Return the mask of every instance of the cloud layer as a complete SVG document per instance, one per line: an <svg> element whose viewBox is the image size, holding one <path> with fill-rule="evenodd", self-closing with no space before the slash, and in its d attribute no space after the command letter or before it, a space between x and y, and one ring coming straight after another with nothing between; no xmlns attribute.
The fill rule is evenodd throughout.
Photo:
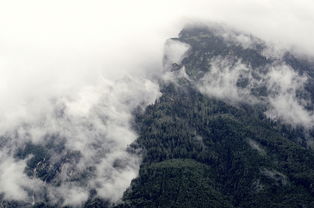
<svg viewBox="0 0 314 208"><path fill-rule="evenodd" d="M158 85L146 79L127 77L119 81L103 80L95 86L86 86L80 91L69 96L54 99L50 105L51 109L46 109L45 113L28 120L23 120L12 129L8 129L4 134L9 140L2 140L2 148L0 178L0 192L4 193L4 199L11 199L29 201L35 196L35 201L40 201L39 191L46 189L50 202L66 205L79 205L87 200L90 190L96 190L98 195L113 202L119 201L123 193L130 184L131 180L137 176L140 162L140 156L127 151L128 145L135 141L137 135L132 128L132 113L136 110L142 110L148 105L153 103L160 95ZM28 143L45 147L50 143L49 155L42 160L33 171L33 176L38 176L38 170L41 163L49 162L49 166L44 168L49 172L56 165L62 163L52 182L41 181L35 177L28 177L25 172L26 163L31 161L32 157L39 157L32 152L25 160L18 160L15 155L20 152L24 152Z"/></svg>

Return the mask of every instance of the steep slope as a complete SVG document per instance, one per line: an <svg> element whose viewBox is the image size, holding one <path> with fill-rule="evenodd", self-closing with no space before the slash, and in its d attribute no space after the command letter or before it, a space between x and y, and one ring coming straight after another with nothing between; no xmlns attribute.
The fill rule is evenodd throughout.
<svg viewBox="0 0 314 208"><path fill-rule="evenodd" d="M268 207L314 207L314 153L311 149L311 122L287 121L285 116L278 113L278 108L273 106L272 99L277 99L282 93L283 86L269 88L271 78L269 74L277 66L286 66L287 72L294 71L296 76L308 76L303 88L293 88L289 92L301 109L310 114L312 102L302 103L302 99L313 100L312 91L306 91L312 87L312 65L307 61L299 59L287 53L279 57L266 55L266 44L250 36L244 36L250 43L249 47L236 39L242 34L218 28L212 29L201 27L184 29L175 40L191 46L182 62L166 63L172 75L171 81L163 84L162 96L155 104L148 107L144 114L138 115L137 126L140 135L134 147L143 149L143 161L138 178L134 180L129 190L125 193L123 203L117 207ZM224 62L213 75L215 64ZM211 86L210 93L200 83ZM215 79L204 80L209 75ZM224 88L225 84L235 90ZM219 80L218 86L211 83ZM245 69L243 74L239 67ZM239 73L232 73L238 69Z"/></svg>

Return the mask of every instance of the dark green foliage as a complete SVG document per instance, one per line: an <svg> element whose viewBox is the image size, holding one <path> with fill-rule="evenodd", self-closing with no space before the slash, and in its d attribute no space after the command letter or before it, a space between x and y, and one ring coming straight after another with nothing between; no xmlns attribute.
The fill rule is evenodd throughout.
<svg viewBox="0 0 314 208"><path fill-rule="evenodd" d="M144 155L144 162L141 168L139 178L133 181L132 188L125 194L123 207L168 207L207 207L296 207L300 206L311 207L314 199L313 191L314 179L313 175L314 165L314 153L282 135L282 125L272 122L264 117L259 106L251 106L245 105L233 106L217 100L208 98L192 89L180 89L170 85L164 88L163 95L155 104L147 108L145 113L137 118L140 136L138 140L138 145L145 150ZM259 151L250 146L250 141L254 141L264 152Z"/></svg>
<svg viewBox="0 0 314 208"><path fill-rule="evenodd" d="M183 65L186 65L187 73L193 78L200 78L203 74L203 72L207 72L211 63L212 59L216 57L232 57L233 60L237 60L240 59L244 63L254 68L262 68L273 61L260 54L260 52L264 47L262 43L257 42L256 49L244 48L237 44L230 44L226 42L223 38L215 33L215 31L208 30L205 26L204 28L194 28L186 29L182 30L179 36L178 40L187 43L192 46L193 50L185 60L183 60Z"/></svg>
<svg viewBox="0 0 314 208"><path fill-rule="evenodd" d="M125 198L125 204L120 207L158 207L162 208L173 207L183 208L198 207L206 207L210 208L223 207L233 207L224 196L215 189L214 184L211 180L212 170L207 166L190 159L173 159L141 167L141 177L134 182L138 184L139 188L134 190L130 195L127 191Z"/></svg>
<svg viewBox="0 0 314 208"><path fill-rule="evenodd" d="M61 158L58 162L54 163L51 160L51 155L58 154L64 148L63 144L55 144L51 142L46 145L36 145L31 143L27 143L23 149L18 149L15 156L20 159L24 159L30 156L30 158L27 162L27 166L25 170L28 175L33 177L34 176L44 181L48 182L60 183L56 179L57 174L59 173L62 166L62 164L72 161L78 161L80 157L80 153L72 151L72 152L68 151L65 155L57 155ZM52 142L53 141L54 137L51 137ZM83 178L79 179L82 180Z"/></svg>
<svg viewBox="0 0 314 208"><path fill-rule="evenodd" d="M85 203L84 208L105 208L110 207L110 205L107 201L97 198L92 198L94 199L90 199Z"/></svg>
<svg viewBox="0 0 314 208"><path fill-rule="evenodd" d="M265 108L264 104L249 105L240 103L236 104L207 97L198 92L189 82L181 81L179 85L171 84L162 85L162 97L153 105L148 107L144 114L138 115L136 121L139 138L133 147L142 149L144 157L138 178L133 181L130 189L125 193L123 203L117 207L217 207L260 208L278 207L287 208L302 207L307 208L314 207L314 152L305 146L305 130L301 127L292 127L270 120L264 116ZM189 56L182 61L187 73L193 80L199 79L209 69L212 58L219 56L231 56L262 72L265 66L275 60L268 59L261 55L260 50L264 47L262 43L258 43L255 49L245 49L238 45L229 45L221 38L204 28L194 29L183 30L180 34L179 40L188 43L192 46ZM262 87L254 89L253 94L257 96L267 96L266 90ZM236 84L240 87L246 87L248 80L241 80ZM294 60L293 64L298 64L302 67L301 63Z"/></svg>

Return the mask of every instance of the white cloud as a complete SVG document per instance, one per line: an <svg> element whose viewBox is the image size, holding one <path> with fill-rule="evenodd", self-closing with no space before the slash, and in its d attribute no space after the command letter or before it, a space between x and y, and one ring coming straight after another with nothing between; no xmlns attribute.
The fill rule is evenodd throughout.
<svg viewBox="0 0 314 208"><path fill-rule="evenodd" d="M81 207L84 201L85 202L88 198L88 192L86 189L86 187L81 187L74 185L70 183L65 183L67 184L60 184L62 185L56 188L50 188L50 197L54 199L59 198L63 198L64 200L62 204L62 206L68 206Z"/></svg>
<svg viewBox="0 0 314 208"><path fill-rule="evenodd" d="M259 73L257 69L253 69L240 62L240 60L236 63L231 62L226 58L218 58L210 61L211 65L208 72L204 74L200 81L196 82L196 86L200 91L208 96L216 98L233 103L240 103L242 102L251 104L260 103L265 104L268 109L265 113L266 116L274 120L279 120L294 126L303 126L307 128L312 128L314 123L314 112L307 110L305 106L311 103L310 98L298 97L297 94L298 91L304 91L304 87L308 79L306 75L301 75L289 66L284 64L275 64L272 66L265 66L266 73ZM262 88L266 86L267 92L266 97L263 95L255 95L251 93L254 88ZM238 85L240 79L246 79L247 84L242 87ZM255 72L255 77L251 75L254 70Z"/></svg>
<svg viewBox="0 0 314 208"><path fill-rule="evenodd" d="M4 188L0 190L9 199L13 199L30 201L31 195L27 195L25 190L30 189L38 196L37 189L45 185L50 195L51 202L58 203L64 199L64 205L72 205L79 206L86 200L91 189L96 190L99 196L112 202L117 202L130 184L131 180L137 176L140 163L140 156L128 153L126 148L137 138L137 134L132 128L132 112L138 108L143 109L148 105L153 103L160 95L159 86L149 80L129 76L116 81L104 80L93 86L87 86L80 91L70 95L57 98L50 104L50 109L30 120L23 120L18 131L19 136L16 136L16 129L8 129L5 135L11 139L3 143L4 147L10 151L12 155L19 148L23 148L27 142L44 145L51 141L47 135L59 135L53 138L54 143L60 143L65 142L65 149L51 149L52 158L49 159L52 166L63 161L60 171L54 180L58 181L63 185L60 187L43 183L39 186L23 173L26 165L24 160L14 160L6 154L0 162L1 166L4 171L0 172L0 183ZM75 181L89 169L93 169L86 180ZM70 159L67 152L80 152L79 156L74 159ZM37 201L42 200L37 197Z"/></svg>
<svg viewBox="0 0 314 208"><path fill-rule="evenodd" d="M15 200L29 200L30 194L34 191L39 191L41 186L42 185L40 181L36 179L32 179L25 175L24 170L26 166L26 161L24 160L17 161L12 157L8 156L5 152L2 152L0 156L0 192L4 194L4 198L10 200L14 199Z"/></svg>
<svg viewBox="0 0 314 208"><path fill-rule="evenodd" d="M214 60L209 60L211 65L209 72L207 72L197 84L198 89L203 93L209 96L233 102L246 102L253 103L256 99L250 95L250 85L253 85L255 80L252 78L251 73L252 72L250 68L238 61L239 62L232 65L228 59L221 58L217 58ZM242 88L238 87L237 83L240 78L246 78L250 80L249 85Z"/></svg>
<svg viewBox="0 0 314 208"><path fill-rule="evenodd" d="M187 53L190 48L190 47L188 44L181 42L177 40L176 40L171 39L167 40L165 44L164 55L164 66L165 70L170 70L172 64L176 64L180 65L182 61L187 55Z"/></svg>
<svg viewBox="0 0 314 208"><path fill-rule="evenodd" d="M285 65L281 65L271 69L267 76L267 86L270 93L269 99L270 109L266 113L267 116L273 119L278 119L282 120L287 123L295 125L300 125L304 126L308 128L313 127L313 123L314 119L313 112L307 111L303 105L308 102L305 99L297 98L297 90L304 90L304 86L308 77L299 75L291 68Z"/></svg>

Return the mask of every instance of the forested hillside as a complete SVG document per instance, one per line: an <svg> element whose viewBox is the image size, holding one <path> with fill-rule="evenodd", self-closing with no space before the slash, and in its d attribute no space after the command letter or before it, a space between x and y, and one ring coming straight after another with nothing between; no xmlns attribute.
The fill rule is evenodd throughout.
<svg viewBox="0 0 314 208"><path fill-rule="evenodd" d="M212 70L212 61L216 58L227 58L234 66L239 60L245 65L249 66L253 73L267 71L271 65L279 61L292 67L298 74L307 73L311 75L313 67L306 61L295 58L291 55L285 54L280 58L263 56L262 52L266 47L262 41L253 38L255 46L246 48L239 44L224 40L219 32L203 28L193 28L182 31L178 39L173 40L188 43L191 47L188 52L188 56L180 63L174 63L171 68L177 79L173 82L163 83L162 88L163 95L155 104L148 107L144 113L137 116L136 125L140 136L133 146L142 150L143 158L139 176L124 195L123 203L117 207L222 207L260 208L279 207L285 208L292 207L314 207L314 153L306 141L311 139L311 130L305 128L300 125L294 125L279 119L275 120L267 116L266 112L269 104L265 99L271 92L264 84L251 87L249 93L262 100L261 102L246 102L249 100L240 100L236 102L232 98L207 95L200 92L195 83L202 79L208 71ZM250 81L242 77L236 82L236 87L245 88L250 85ZM180 77L178 71L184 68L186 75ZM302 93L308 95L314 91L310 90ZM308 88L314 83L306 83Z"/></svg>

